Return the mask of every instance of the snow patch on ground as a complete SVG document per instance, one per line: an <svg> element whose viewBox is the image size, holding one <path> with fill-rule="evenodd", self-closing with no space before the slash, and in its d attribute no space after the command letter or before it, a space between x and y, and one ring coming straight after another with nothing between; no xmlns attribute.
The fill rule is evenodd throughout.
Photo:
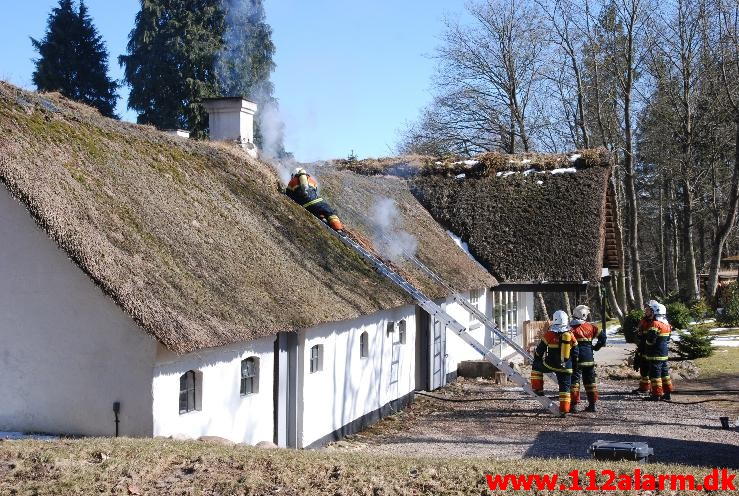
<svg viewBox="0 0 739 496"><path fill-rule="evenodd" d="M710 333L716 333L723 332L731 330L734 330L739 331L739 328L734 328L716 327L718 328L713 328L708 331Z"/></svg>
<svg viewBox="0 0 739 496"><path fill-rule="evenodd" d="M581 157L581 154L574 154L568 159L572 162L574 162Z"/></svg>
<svg viewBox="0 0 739 496"><path fill-rule="evenodd" d="M455 179L463 179L467 176L466 175L465 173L462 173L457 175L456 174Z"/></svg>
<svg viewBox="0 0 739 496"><path fill-rule="evenodd" d="M28 434L20 432L8 432L0 431L0 439L14 440L29 439L39 440L46 441L51 441L59 439L59 436L44 435L34 434Z"/></svg>

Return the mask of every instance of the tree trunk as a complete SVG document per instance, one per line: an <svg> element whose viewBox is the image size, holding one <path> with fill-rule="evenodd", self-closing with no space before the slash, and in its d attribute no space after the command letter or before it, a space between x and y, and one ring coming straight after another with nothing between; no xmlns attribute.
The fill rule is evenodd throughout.
<svg viewBox="0 0 739 496"><path fill-rule="evenodd" d="M693 195L687 180L682 180L682 199L683 203L682 207L683 221L682 229L684 264L683 274L684 274L683 286L686 292L685 296L688 301L692 301L697 299L699 294L695 253L695 249L693 239L693 211L692 207L693 199Z"/></svg>
<svg viewBox="0 0 739 496"><path fill-rule="evenodd" d="M736 128L735 141L735 163L732 175L732 181L727 208L727 216L717 230L711 257L709 276L707 286L708 295L711 299L715 299L719 278L718 278L721 259L723 255L723 250L732 229L735 225L739 214L739 116L736 117L735 124Z"/></svg>
<svg viewBox="0 0 739 496"><path fill-rule="evenodd" d="M573 315L571 306L570 302L569 293L567 292L563 292L563 297L565 306L565 310L570 317Z"/></svg>
<svg viewBox="0 0 739 496"><path fill-rule="evenodd" d="M624 316L624 312L618 303L614 289L615 280L611 277L610 281L604 284L606 290L606 294L612 311L621 324L623 324L625 315Z"/></svg>
<svg viewBox="0 0 739 496"><path fill-rule="evenodd" d="M549 320L549 315L545 301L542 293L540 292L536 292L535 295L537 301L539 305L545 320Z"/></svg>

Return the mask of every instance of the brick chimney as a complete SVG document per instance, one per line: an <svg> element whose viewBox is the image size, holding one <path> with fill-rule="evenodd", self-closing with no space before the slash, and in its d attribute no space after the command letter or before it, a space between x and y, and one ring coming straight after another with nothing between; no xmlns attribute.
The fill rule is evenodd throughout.
<svg viewBox="0 0 739 496"><path fill-rule="evenodd" d="M257 104L246 100L241 97L217 98L205 99L202 103L209 115L210 140L235 142L256 158L257 152L254 142L254 116L257 111Z"/></svg>

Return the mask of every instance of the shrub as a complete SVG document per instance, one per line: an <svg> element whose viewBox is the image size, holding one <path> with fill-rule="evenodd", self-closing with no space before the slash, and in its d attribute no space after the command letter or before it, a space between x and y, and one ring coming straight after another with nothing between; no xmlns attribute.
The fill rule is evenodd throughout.
<svg viewBox="0 0 739 496"><path fill-rule="evenodd" d="M692 318L698 321L701 321L714 315L710 306L705 299L700 299L693 302L690 307L690 314Z"/></svg>
<svg viewBox="0 0 739 496"><path fill-rule="evenodd" d="M665 295L661 302L666 305L670 305L669 304L681 302L680 292L676 291L671 291Z"/></svg>
<svg viewBox="0 0 739 496"><path fill-rule="evenodd" d="M712 355L713 351L711 344L713 337L709 334L708 329L695 326L680 334L680 340L677 344L677 352L682 358L691 359L706 357Z"/></svg>
<svg viewBox="0 0 739 496"><path fill-rule="evenodd" d="M723 307L723 312L719 317L720 321L724 324L731 326L739 326L739 287L736 282L730 284L724 289L721 303Z"/></svg>
<svg viewBox="0 0 739 496"><path fill-rule="evenodd" d="M690 311L686 305L677 301L676 303L671 303L667 305L667 319L674 329L687 329L691 320L691 315Z"/></svg>
<svg viewBox="0 0 739 496"><path fill-rule="evenodd" d="M638 325L642 318L644 318L644 311L640 309L638 310L633 310L629 312L624 319L623 328L623 332L627 343L633 343L635 342Z"/></svg>

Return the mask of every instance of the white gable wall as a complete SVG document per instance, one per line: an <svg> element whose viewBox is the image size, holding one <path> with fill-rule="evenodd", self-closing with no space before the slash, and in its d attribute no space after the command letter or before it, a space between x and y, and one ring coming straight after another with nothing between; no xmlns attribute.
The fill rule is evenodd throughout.
<svg viewBox="0 0 739 496"><path fill-rule="evenodd" d="M274 359L274 336L178 356L160 346L153 382L154 436L180 436L188 438L197 438L201 436L217 436L253 445L261 441L272 441L274 431L273 408ZM189 370L202 372L202 387L201 410L179 414L180 376ZM252 356L259 358L259 392L244 396L240 395L241 361Z"/></svg>
<svg viewBox="0 0 739 496"><path fill-rule="evenodd" d="M4 186L0 186L0 430L112 436L115 432L113 402L121 401L120 434L131 436L148 436L152 434L151 379L157 344L82 272L33 220L23 205L12 198Z"/></svg>
<svg viewBox="0 0 739 496"><path fill-rule="evenodd" d="M416 337L415 306L409 305L397 309L380 312L351 321L323 325L300 332L298 348L298 365L301 378L298 396L298 447L307 447L353 421L380 409L392 401L410 394L415 388L415 355ZM310 349L317 344L323 345L323 369L319 372L310 373ZM369 357L360 358L360 334L367 331L369 340ZM397 322L406 320L406 344L398 344ZM396 321L396 331L388 337L386 330L387 321ZM395 342L398 364L393 366L393 343Z"/></svg>

